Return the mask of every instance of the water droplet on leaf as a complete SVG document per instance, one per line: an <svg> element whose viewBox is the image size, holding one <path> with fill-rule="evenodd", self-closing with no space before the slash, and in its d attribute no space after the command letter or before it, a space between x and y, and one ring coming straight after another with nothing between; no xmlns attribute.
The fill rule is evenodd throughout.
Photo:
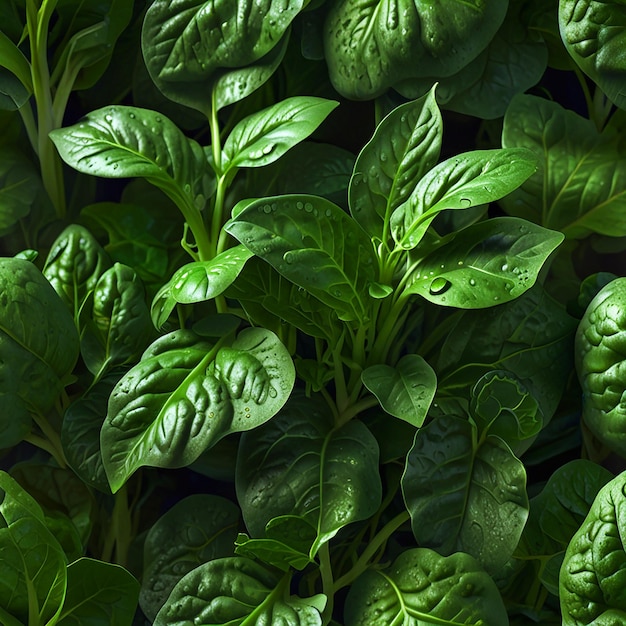
<svg viewBox="0 0 626 626"><path fill-rule="evenodd" d="M446 279L442 277L438 277L432 280L429 290L430 295L439 295L445 293L451 286L451 282Z"/></svg>

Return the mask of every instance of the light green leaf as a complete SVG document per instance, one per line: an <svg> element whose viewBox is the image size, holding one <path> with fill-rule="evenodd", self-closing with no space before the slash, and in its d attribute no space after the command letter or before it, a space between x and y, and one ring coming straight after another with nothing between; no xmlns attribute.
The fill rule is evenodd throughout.
<svg viewBox="0 0 626 626"><path fill-rule="evenodd" d="M507 626L509 622L505 607L495 582L484 571L476 560L467 554L459 553L448 556L442 556L427 548L420 547L404 551L388 568L368 570L357 579L351 588L346 601L345 626L386 626L402 624L408 626L446 625L453 626Z"/></svg>
<svg viewBox="0 0 626 626"><path fill-rule="evenodd" d="M281 274L336 311L340 319L367 324L369 301L367 294L367 285L376 279L376 260L369 236L343 210L324 198L304 195L288 195L256 200L247 205L244 210L226 224L225 229L253 252L268 262Z"/></svg>
<svg viewBox="0 0 626 626"><path fill-rule="evenodd" d="M382 490L378 467L378 446L373 436L361 422L354 420L335 430L329 410L319 396L294 395L290 401L271 422L251 433L242 435L238 456L236 482L238 498L246 524L252 536L263 537L267 522L274 518L285 515L296 515L303 518L316 528L317 538L310 550L311 557L342 528L350 523L366 519L374 513L380 504Z"/></svg>
<svg viewBox="0 0 626 626"><path fill-rule="evenodd" d="M406 468L402 480L404 498L411 517L413 532L419 545L437 550L441 554L447 555L459 551L472 554L492 576L499 573L513 555L521 536L528 513L529 506L526 491L526 473L523 465L499 437L488 435L479 440L475 424L467 419L450 415L441 415L417 432L414 445L407 457Z"/></svg>
<svg viewBox="0 0 626 626"><path fill-rule="evenodd" d="M440 163L432 169L420 180L408 199L395 210L391 216L391 229L394 239L402 248L411 249L417 246L435 217L442 211L448 209L463 209L496 201L514 190L536 171L536 158L532 152L526 149L509 149L481 150L464 153Z"/></svg>
<svg viewBox="0 0 626 626"><path fill-rule="evenodd" d="M119 380L110 397L107 415L101 431L101 444L104 465L112 491L116 492L139 467L147 465L157 467L179 467L188 465L198 458L200 454L229 433L252 429L270 419L287 400L295 379L295 369L287 350L274 334L264 329L250 328L242 331L236 339L226 338L214 345L189 330L176 331L158 339L144 354L140 362Z"/></svg>
<svg viewBox="0 0 626 626"><path fill-rule="evenodd" d="M153 621L172 590L182 577L200 565L218 558L233 556L240 514L238 507L225 498L208 494L196 494L187 497L177 503L156 521L147 534L144 545L142 586L139 600L142 609L148 620Z"/></svg>
<svg viewBox="0 0 626 626"><path fill-rule="evenodd" d="M324 120L332 110L338 106L338 102L310 96L295 96L281 101L265 109L254 113L237 123L228 136L223 149L225 158L224 171L234 167L259 167L267 165L277 160L289 149L310 135Z"/></svg>
<svg viewBox="0 0 626 626"><path fill-rule="evenodd" d="M414 187L424 174L434 166L439 157L442 139L442 118L434 96L434 86L427 95L414 101L398 106L381 121L372 138L361 151L356 161L349 189L349 199L351 214L370 235L379 239L386 238L389 218L393 211L409 197Z"/></svg>
<svg viewBox="0 0 626 626"><path fill-rule="evenodd" d="M435 374L432 369L420 355L404 355L395 367L381 364L368 367L362 373L362 379L365 386L377 397L383 408L388 413L409 423L416 427L421 427L425 419L436 390L437 383Z"/></svg>
<svg viewBox="0 0 626 626"><path fill-rule="evenodd" d="M464 308L485 308L513 300L533 286L542 267L548 257L564 239L562 233L551 231L521 219L503 217L489 219L470 226L451 236L420 262L408 279L405 293L417 294L429 301L440 305Z"/></svg>

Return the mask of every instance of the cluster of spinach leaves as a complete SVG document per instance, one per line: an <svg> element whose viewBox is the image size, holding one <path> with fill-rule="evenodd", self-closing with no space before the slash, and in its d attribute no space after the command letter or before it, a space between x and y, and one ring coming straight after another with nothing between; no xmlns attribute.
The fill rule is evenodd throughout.
<svg viewBox="0 0 626 626"><path fill-rule="evenodd" d="M626 619L623 585L624 482L621 402L625 283L609 271L626 248L624 66L619 50L626 35L626 15L621 3L574 0L446 0L430 4L409 0L100 0L0 0L0 435L0 623L12 626L227 624L311 626L617 624Z"/></svg>

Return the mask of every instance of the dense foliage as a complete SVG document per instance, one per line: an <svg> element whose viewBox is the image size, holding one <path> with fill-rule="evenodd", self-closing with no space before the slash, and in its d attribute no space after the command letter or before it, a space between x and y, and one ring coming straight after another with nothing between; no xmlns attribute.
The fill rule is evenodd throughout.
<svg viewBox="0 0 626 626"><path fill-rule="evenodd" d="M219 626L618 625L626 623L626 395L626 278L619 277L626 249L626 8L616 0L228 0L0 0L0 591L0 623L6 626Z"/></svg>

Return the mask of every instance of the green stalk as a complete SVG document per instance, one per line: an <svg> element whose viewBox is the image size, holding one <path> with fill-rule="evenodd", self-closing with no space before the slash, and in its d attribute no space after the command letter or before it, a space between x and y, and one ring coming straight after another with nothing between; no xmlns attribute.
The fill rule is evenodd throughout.
<svg viewBox="0 0 626 626"><path fill-rule="evenodd" d="M326 605L322 614L322 623L325 626L331 622L334 606L334 590L335 588L330 558L329 544L326 541L321 547L319 551L320 570L322 585L322 592L326 595L327 601Z"/></svg>

